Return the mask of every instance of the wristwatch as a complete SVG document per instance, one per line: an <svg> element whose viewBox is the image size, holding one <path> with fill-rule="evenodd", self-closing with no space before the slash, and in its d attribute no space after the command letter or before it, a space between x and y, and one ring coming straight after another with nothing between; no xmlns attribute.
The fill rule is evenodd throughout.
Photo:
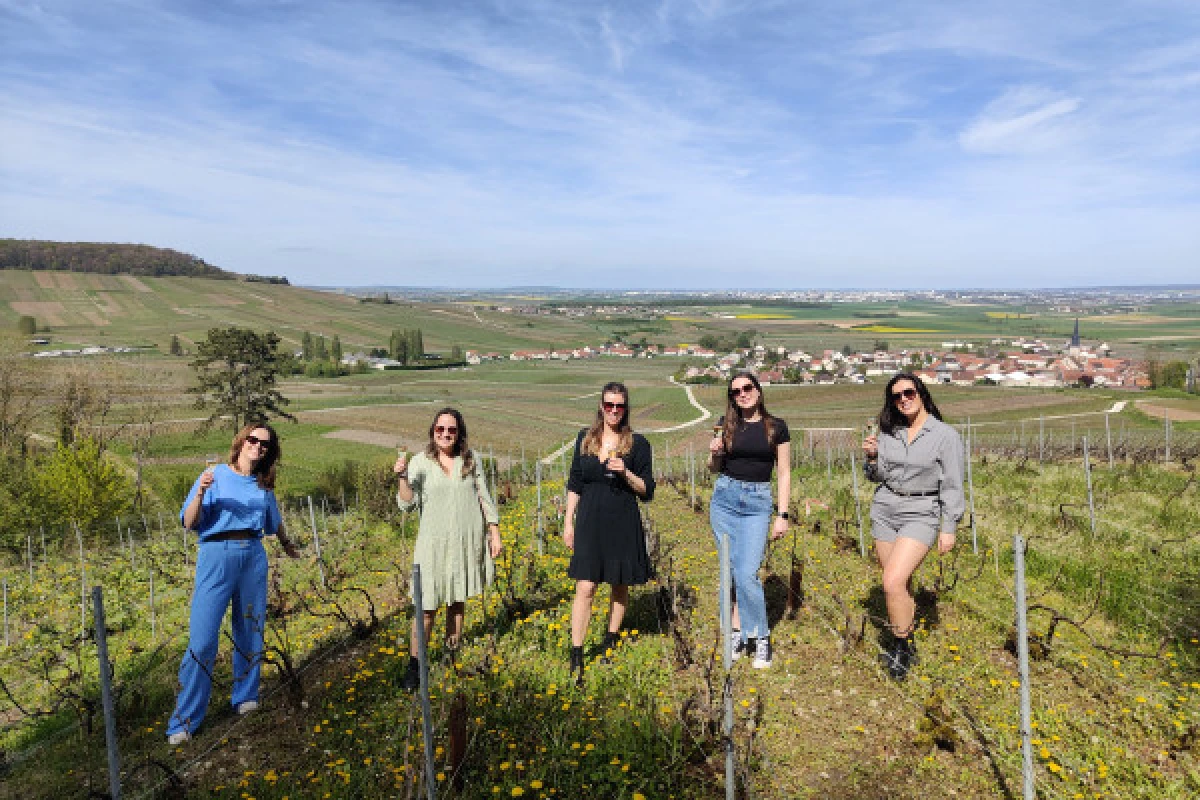
<svg viewBox="0 0 1200 800"><path fill-rule="evenodd" d="M776 515L781 518L785 520L789 520L790 518L789 512L785 510L783 511L776 510Z"/></svg>

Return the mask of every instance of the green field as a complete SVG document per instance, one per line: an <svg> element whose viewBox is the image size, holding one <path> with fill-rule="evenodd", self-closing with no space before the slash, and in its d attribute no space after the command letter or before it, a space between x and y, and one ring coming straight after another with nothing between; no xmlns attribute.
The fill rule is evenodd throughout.
<svg viewBox="0 0 1200 800"><path fill-rule="evenodd" d="M716 574L701 461L713 424L669 378L681 362L665 358L516 363L282 381L298 424L278 423L284 452L279 488L293 530L315 555L306 501L312 496L331 590L321 588L316 562L281 563L277 614L295 675L273 664L263 713L241 721L216 706L209 727L190 746L170 750L162 741L184 635L191 570L174 515L207 455L228 450L229 430L195 431L205 412L191 406L187 360L155 354L29 362L24 390L38 398L33 428L49 445L73 402L126 475L136 474L135 439L142 441L143 506L123 519L124 535L104 522L85 540L85 585L104 584L110 608L128 797L414 797L421 743L414 702L396 687L406 645L408 556L416 520L394 511L388 467L397 446L420 447L435 410L451 404L465 413L473 447L494 459L507 502L502 527L508 550L495 591L468 606L469 644L452 664L435 646L434 690L440 797L722 797L719 726L721 672L714 661ZM919 798L947 792L974 799L1020 795L1015 660L1005 646L1012 620L1012 534L1030 539L1034 710L1039 796L1185 798L1199 792L1200 678L1196 460L1200 455L1200 398L1181 393L934 387L934 396L950 423L973 426L977 555L966 523L957 557L930 563L917 578L922 599L921 666L910 683L891 685L875 664L880 607L877 571L859 555L855 500L865 514L869 487L850 488L859 429L883 402L880 384L766 387L768 407L794 430L796 538L773 547L764 570L779 648L773 671L734 671L740 782L756 797ZM899 319L855 317L844 309L748 308L742 320L695 316L673 322L501 314L450 304L363 304L337 295L262 284L76 275L74 289L53 275L0 272L0 325L12 325L12 303L61 303L54 344L192 341L217 324L270 326L296 343L302 330L340 334L347 347L381 345L393 327L422 327L429 349L536 347L596 343L619 331L668 344L755 327L765 339L812 347L898 336L839 327L844 324L939 329L917 338L986 337L987 309L923 305ZM83 797L104 787L102 726L97 723L95 645L80 641L80 567L74 534L51 525L43 557L40 526L4 531L0 571L10 590L10 645L0 653L0 742L10 769L0 780L0 797ZM648 511L658 537L659 581L636 592L627 628L640 630L608 668L592 660L582 691L566 684L564 624L571 588L550 502L562 492L563 456L545 460L542 529L550 535L538 555L533 459L558 452L594 416L600 386L610 379L630 385L634 427L650 436L663 481ZM457 703L466 705L463 789L452 790L450 718ZM1186 346L1190 319L1163 313L1132 333ZM1088 437L1098 528L1089 527L1080 445ZM695 386L692 395L713 416L725 410L724 386ZM804 606L784 615L787 581L794 565L802 574ZM1172 463L1165 465L1165 412L1175 415ZM149 571L156 579L156 632L149 629ZM1116 446L1113 468L1105 456L1106 434ZM664 598L675 600L675 617L661 614ZM377 623L369 624L366 596L376 605Z"/></svg>
<svg viewBox="0 0 1200 800"><path fill-rule="evenodd" d="M174 277L161 278L0 270L0 329L11 329L18 315L32 315L58 346L99 345L149 345L166 352L172 333L189 349L213 326L241 325L277 331L287 347L296 348L304 331L340 336L347 351L383 346L393 329L420 327L430 352L448 352L452 346L495 351L595 345L617 336L665 345L694 344L705 334L723 336L753 329L768 343L819 350L869 346L884 339L893 347L935 347L950 339L987 342L993 338L1040 337L1051 343L1069 339L1076 316L1043 308L923 301L895 303L836 303L823 308L764 304L686 305L662 319L636 310L627 314L572 316L556 313L530 314L490 312L487 307L512 300L482 295L469 301L390 304L364 303L340 293L269 284ZM1184 355L1200 353L1200 302L1152 305L1133 312L1101 306L1079 317L1082 335L1089 341L1107 341L1120 356L1139 357L1150 347ZM548 298L527 298L531 304L554 302Z"/></svg>

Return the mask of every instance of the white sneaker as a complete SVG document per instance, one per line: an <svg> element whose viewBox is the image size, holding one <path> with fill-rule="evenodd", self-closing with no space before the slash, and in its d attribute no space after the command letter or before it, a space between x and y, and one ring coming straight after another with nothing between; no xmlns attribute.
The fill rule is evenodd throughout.
<svg viewBox="0 0 1200 800"><path fill-rule="evenodd" d="M260 704L256 701L246 701L239 704L236 708L237 713L240 715L245 715L254 711L258 710Z"/></svg>
<svg viewBox="0 0 1200 800"><path fill-rule="evenodd" d="M186 731L180 731L175 733L168 735L167 740L169 746L178 746L190 741L192 737L190 733Z"/></svg>
<svg viewBox="0 0 1200 800"><path fill-rule="evenodd" d="M732 655L732 661L736 661L740 659L746 650L746 643L742 636L741 631L736 629L731 631L730 638L730 644Z"/></svg>
<svg viewBox="0 0 1200 800"><path fill-rule="evenodd" d="M766 669L770 667L772 663L772 649L769 637L760 637L756 640L755 657L752 666L756 669Z"/></svg>

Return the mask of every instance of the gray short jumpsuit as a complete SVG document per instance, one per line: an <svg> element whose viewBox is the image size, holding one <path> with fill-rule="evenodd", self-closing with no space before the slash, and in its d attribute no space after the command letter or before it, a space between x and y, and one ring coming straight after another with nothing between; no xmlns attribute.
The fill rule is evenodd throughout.
<svg viewBox="0 0 1200 800"><path fill-rule="evenodd" d="M939 532L954 533L965 510L963 487L963 445L959 432L930 414L910 445L907 427L895 427L891 434L878 433L878 458L864 462L864 473L869 480L880 484L875 493L870 512L873 538L882 541L894 541L899 537L911 538L933 548Z"/></svg>

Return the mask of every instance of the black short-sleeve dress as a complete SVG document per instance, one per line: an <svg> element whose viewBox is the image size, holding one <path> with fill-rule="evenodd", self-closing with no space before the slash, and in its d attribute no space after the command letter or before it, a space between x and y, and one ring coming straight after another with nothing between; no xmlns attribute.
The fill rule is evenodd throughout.
<svg viewBox="0 0 1200 800"><path fill-rule="evenodd" d="M568 570L569 578L616 585L636 585L645 583L652 575L637 497L623 478L606 476L604 467L597 456L580 453L585 430L577 436L567 489L581 496L576 510L574 551ZM650 443L642 436L634 433L632 450L625 458L626 467L644 481L646 488L645 501L652 499L655 488Z"/></svg>

